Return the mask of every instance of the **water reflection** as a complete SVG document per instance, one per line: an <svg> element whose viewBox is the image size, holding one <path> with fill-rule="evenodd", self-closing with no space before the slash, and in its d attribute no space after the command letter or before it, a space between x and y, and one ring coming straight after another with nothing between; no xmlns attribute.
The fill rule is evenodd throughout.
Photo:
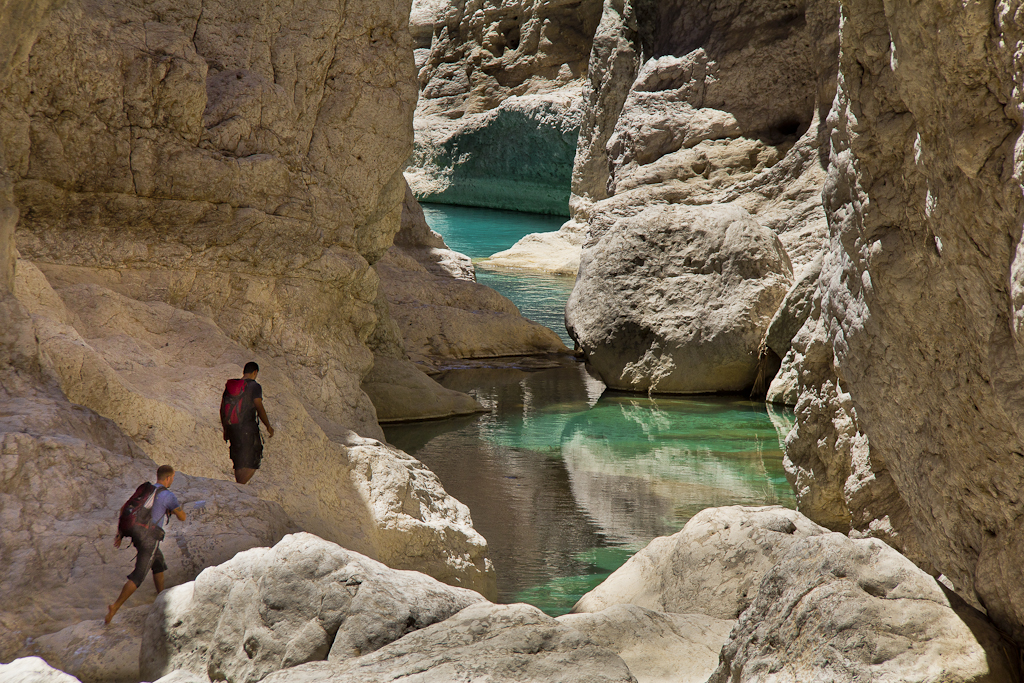
<svg viewBox="0 0 1024 683"><path fill-rule="evenodd" d="M441 422L387 426L387 440L423 461L438 474L448 492L469 506L476 527L488 540L497 575L500 601L526 600L555 615L568 610L575 600L656 536L674 533L698 510L717 505L778 503L796 505L784 475L778 437L764 405L734 398L652 399L630 395L602 394L603 385L589 376L582 365L569 361L556 368L534 371L507 369L455 370L438 378L445 386L472 394L493 412L479 416Z"/></svg>

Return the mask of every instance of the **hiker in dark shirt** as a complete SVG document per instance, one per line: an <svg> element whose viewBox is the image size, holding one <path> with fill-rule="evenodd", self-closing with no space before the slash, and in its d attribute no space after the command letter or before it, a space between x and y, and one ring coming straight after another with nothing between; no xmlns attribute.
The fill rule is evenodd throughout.
<svg viewBox="0 0 1024 683"><path fill-rule="evenodd" d="M274 431L269 422L262 400L262 387L256 380L259 370L258 364L250 361L244 366L242 379L228 380L222 397L221 414L224 440L230 442L229 454L232 461L237 484L246 484L261 465L263 445L257 418L267 427L268 437L273 437Z"/></svg>
<svg viewBox="0 0 1024 683"><path fill-rule="evenodd" d="M167 566L158 544L164 537L163 523L173 514L181 521L185 521L186 516L177 498L169 489L174 479L175 471L171 465L161 465L157 471L157 486L152 503L151 514L148 519L139 518L140 524L132 528L128 534L137 550L136 564L116 601L109 608L104 622L108 625L119 609L143 582L147 573L152 570L154 584L158 594L164 587L164 576ZM114 547L120 548L123 537L120 532L115 536Z"/></svg>

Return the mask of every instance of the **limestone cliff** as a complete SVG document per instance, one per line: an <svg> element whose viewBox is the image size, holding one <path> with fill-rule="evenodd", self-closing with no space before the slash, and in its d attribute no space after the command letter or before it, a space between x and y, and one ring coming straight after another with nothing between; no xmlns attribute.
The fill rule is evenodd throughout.
<svg viewBox="0 0 1024 683"><path fill-rule="evenodd" d="M1024 501L1024 387L1022 291L1021 110L1021 27L1019 2L887 3L877 0L844 1L839 90L829 121L832 126L830 168L823 198L831 232L811 316L793 343L800 363L796 428L787 441L788 467L804 512L832 528L884 538L931 572L944 574L960 593L982 606L1002 629L1024 644L1024 589L1019 570L1024 550Z"/></svg>
<svg viewBox="0 0 1024 683"><path fill-rule="evenodd" d="M567 328L607 383L615 388L673 393L748 390L757 379L759 345L788 288L821 250L826 227L819 196L825 176L824 145L829 138L824 114L835 90L837 7L829 0L811 0L791 3L673 2L657 6L608 0L596 40L586 94L585 135L581 135L574 173L573 220L558 233L562 245L582 244L577 284L566 311ZM778 248L755 248L743 257L713 245L731 244L726 231L744 220L778 241ZM735 282L720 289L719 278L729 279L722 265L737 258L751 259L737 270ZM659 205L690 207L686 210L649 212ZM701 233L710 237L689 239L681 236ZM657 310L660 323L644 313ZM788 337L780 345L784 356L790 342Z"/></svg>
<svg viewBox="0 0 1024 683"><path fill-rule="evenodd" d="M430 9L426 2L419 5L413 21L420 25L433 16L434 37L419 73L421 92L416 114L416 146L407 175L419 200L566 215L571 171L580 127L580 91L601 9L599 0L554 0L505 2L456 0L442 9Z"/></svg>

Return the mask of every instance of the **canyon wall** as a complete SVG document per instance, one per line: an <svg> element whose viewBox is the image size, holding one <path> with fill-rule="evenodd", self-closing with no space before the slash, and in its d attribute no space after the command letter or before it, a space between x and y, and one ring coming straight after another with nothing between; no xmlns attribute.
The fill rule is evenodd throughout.
<svg viewBox="0 0 1024 683"><path fill-rule="evenodd" d="M762 347L770 324L792 285L799 283L823 246L826 226L819 195L824 182L828 131L824 119L835 90L838 15L833 2L813 0L787 3L679 2L658 5L608 1L595 40L585 100L585 133L581 135L573 178L573 218L551 241L581 249L576 286L566 308L567 329L609 386L623 390L677 393L750 390L760 376L769 379L788 350L790 336L780 340L774 359ZM515 255L530 261L526 240L491 261L504 263Z"/></svg>
<svg viewBox="0 0 1024 683"><path fill-rule="evenodd" d="M830 118L832 155L823 197L831 234L810 316L794 342L799 370L797 424L787 441L788 468L803 512L831 528L881 537L931 572L944 575L959 593L986 609L990 618L1019 643L1024 642L1024 588L1019 571L1024 549L1024 431L1022 309L1021 97L1021 27L1019 2L888 3L877 0L843 2L839 89Z"/></svg>
<svg viewBox="0 0 1024 683"><path fill-rule="evenodd" d="M424 2L415 7L414 22L419 27L432 20L433 38L419 72L421 91L415 119L416 145L406 174L419 200L567 215L570 177L580 126L580 93L601 9L600 0L556 0L500 2L457 0L441 7Z"/></svg>

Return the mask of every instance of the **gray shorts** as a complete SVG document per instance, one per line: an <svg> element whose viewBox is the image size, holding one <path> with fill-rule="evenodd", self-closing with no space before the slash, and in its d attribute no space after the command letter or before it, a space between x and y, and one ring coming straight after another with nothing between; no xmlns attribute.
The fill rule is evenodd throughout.
<svg viewBox="0 0 1024 683"><path fill-rule="evenodd" d="M164 538L164 530L156 525L149 527L135 527L130 534L133 544L137 550L135 569L127 577L137 587L141 586L147 574L151 569L154 574L161 573L168 569L159 546L160 541Z"/></svg>

